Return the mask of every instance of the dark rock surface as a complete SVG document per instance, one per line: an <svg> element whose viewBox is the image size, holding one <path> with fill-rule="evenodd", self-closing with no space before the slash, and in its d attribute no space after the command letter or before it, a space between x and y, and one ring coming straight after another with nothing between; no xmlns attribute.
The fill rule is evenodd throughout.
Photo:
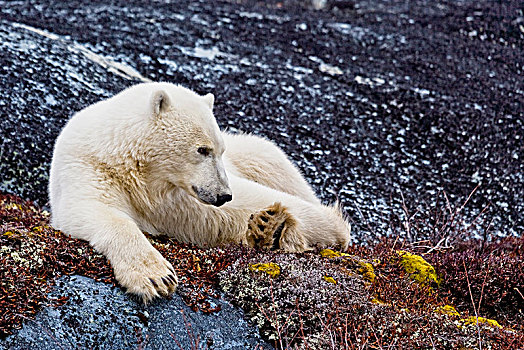
<svg viewBox="0 0 524 350"><path fill-rule="evenodd" d="M424 1L263 1L218 2L158 1L93 1L79 5L76 1L0 2L0 22L1 142L1 188L45 204L47 173L54 139L70 115L84 106L115 93L140 79L128 79L136 73L147 79L181 83L202 93L211 91L217 96L216 115L221 127L264 135L277 141L300 167L325 201L339 199L353 221L357 238L370 235L369 225L385 228L392 215L400 213L401 192L412 212L435 200L439 191L447 191L453 203L462 202L477 184L481 185L463 212L473 219L486 205L490 205L489 219L493 218L492 232L502 235L523 233L524 186L524 113L523 109L524 17L521 1L452 1L435 3ZM115 61L133 68L131 73L114 68ZM43 34L30 28L42 29L54 35Z"/></svg>
<svg viewBox="0 0 524 350"><path fill-rule="evenodd" d="M208 349L262 349L271 348L261 340L256 330L252 328L244 321L242 312L223 301L214 300L223 307L219 312L209 315L194 312L177 296L169 300L160 300L149 306L145 306L132 300L119 290L82 276L66 276L59 279L56 287L50 295L52 299L67 297L69 301L64 305L56 308L51 306L43 309L34 320L27 322L23 329L0 344L8 349L77 349L81 348L112 349L191 349L195 348Z"/></svg>

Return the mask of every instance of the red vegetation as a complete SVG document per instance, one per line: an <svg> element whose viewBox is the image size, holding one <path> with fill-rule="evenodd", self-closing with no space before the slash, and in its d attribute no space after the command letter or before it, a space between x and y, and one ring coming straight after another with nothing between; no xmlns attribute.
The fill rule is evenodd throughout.
<svg viewBox="0 0 524 350"><path fill-rule="evenodd" d="M7 336L15 329L19 329L24 321L33 317L42 306L51 304L57 306L67 302L67 299L59 300L48 300L47 294L57 278L67 274L77 274L93 278L98 281L117 285L111 268L106 258L95 251L87 242L72 238L49 226L49 214L38 209L31 203L12 195L0 195L0 338ZM173 264L180 281L178 292L187 304L195 310L206 312L218 311L211 307L208 301L209 296L218 297L216 289L216 274L230 264L222 250L217 249L209 250L194 248L169 239L149 237L153 245Z"/></svg>
<svg viewBox="0 0 524 350"><path fill-rule="evenodd" d="M202 249L182 244L170 239L148 237L152 243L175 267L180 283L177 292L194 311L213 312L219 310L208 298L219 298L219 289L233 302L245 310L248 318L261 327L262 336L279 348L290 348L298 344L306 348L353 349L393 347L404 348L463 348L489 347L506 350L524 348L524 238L507 238L492 242L476 240L462 242L455 240L436 249L437 243L411 244L396 240L384 240L366 247L354 246L347 252L352 256L340 255L324 257L316 251L299 254L287 254L254 250L241 247ZM71 238L49 226L49 214L13 195L0 195L0 337L5 337L35 315L42 306L66 304L67 299L48 300L47 295L55 280L64 274L80 274L102 282L117 285L107 259L93 250L86 242ZM402 265L399 249L420 255L435 268L440 283L421 284L411 278ZM278 264L282 274L274 278L249 268L250 264L258 262ZM503 328L492 327L486 324L464 326L462 319L476 315L498 321ZM445 305L453 305L461 315L447 315L435 310ZM421 222L410 222L412 227L423 226Z"/></svg>

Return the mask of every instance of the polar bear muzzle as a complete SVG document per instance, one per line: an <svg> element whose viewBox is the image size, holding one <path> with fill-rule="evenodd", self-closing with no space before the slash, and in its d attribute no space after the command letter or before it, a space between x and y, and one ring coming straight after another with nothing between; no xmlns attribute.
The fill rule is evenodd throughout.
<svg viewBox="0 0 524 350"><path fill-rule="evenodd" d="M200 201L205 202L203 203L213 205L219 207L228 202L232 200L232 196L231 193L214 194L202 188L199 188L193 185L192 188L195 193Z"/></svg>

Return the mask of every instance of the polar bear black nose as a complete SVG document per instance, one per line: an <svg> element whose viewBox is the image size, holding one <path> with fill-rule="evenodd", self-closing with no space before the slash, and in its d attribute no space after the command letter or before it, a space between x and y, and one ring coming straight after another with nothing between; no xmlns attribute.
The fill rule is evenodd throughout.
<svg viewBox="0 0 524 350"><path fill-rule="evenodd" d="M223 204L232 200L232 195L230 194L225 194L221 195L218 195L216 202L212 204L218 207L223 205Z"/></svg>

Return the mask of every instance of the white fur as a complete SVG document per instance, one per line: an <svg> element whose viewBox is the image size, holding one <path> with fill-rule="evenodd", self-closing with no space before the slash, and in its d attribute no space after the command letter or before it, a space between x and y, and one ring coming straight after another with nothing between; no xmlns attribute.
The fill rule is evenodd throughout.
<svg viewBox="0 0 524 350"><path fill-rule="evenodd" d="M111 261L117 280L132 293L140 295L146 301L160 294L168 294L174 290L176 283L165 282L165 278L173 274L172 266L153 248L142 232L172 236L180 241L205 246L214 246L227 242L247 243L248 220L252 214L280 201L297 223L284 248L289 251L301 251L316 243L325 245L340 244L344 247L348 245L350 229L337 208L322 205L310 187L281 150L270 141L251 135L232 135L219 130L212 112L214 98L212 93L202 97L185 88L167 83L148 83L134 86L109 99L90 106L74 115L64 128L56 141L51 168L49 189L53 225L71 235L88 241ZM219 207L208 204L219 195L232 193L233 200ZM201 147L211 151L207 156L197 150Z"/></svg>

